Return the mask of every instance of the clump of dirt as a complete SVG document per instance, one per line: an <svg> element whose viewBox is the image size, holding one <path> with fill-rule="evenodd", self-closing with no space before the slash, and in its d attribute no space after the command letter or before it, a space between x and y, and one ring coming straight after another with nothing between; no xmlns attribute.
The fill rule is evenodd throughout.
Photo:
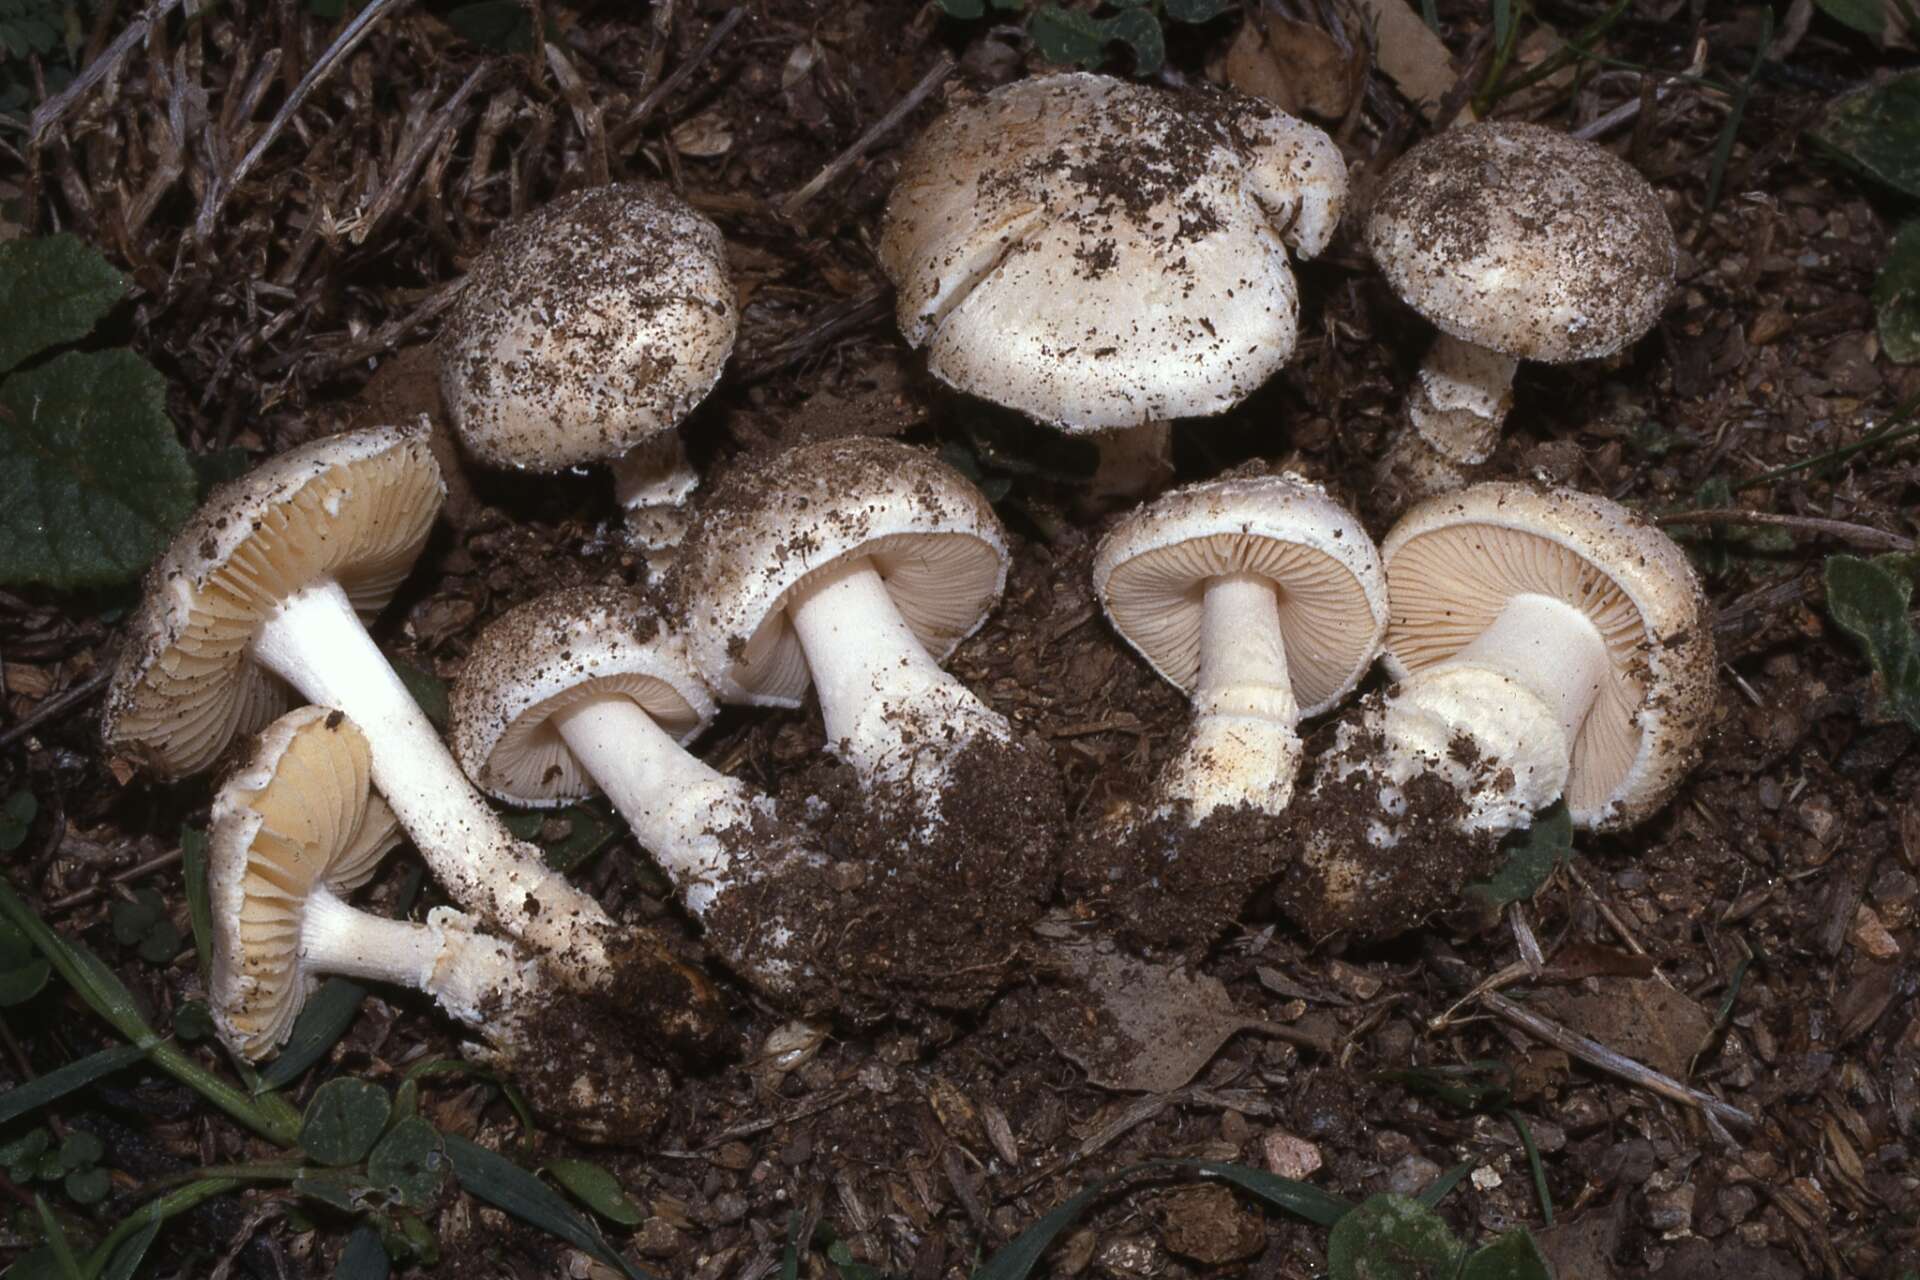
<svg viewBox="0 0 1920 1280"><path fill-rule="evenodd" d="M672 955L657 934L642 926L623 930L608 941L610 978L580 995L589 1008L604 1004L609 1027L640 1028L661 1051L654 1056L685 1066L701 1066L732 1055L738 1046L720 994L701 972Z"/></svg>
<svg viewBox="0 0 1920 1280"><path fill-rule="evenodd" d="M1217 809L1196 824L1191 821L1191 808L1184 799L1162 810L1102 822L1077 834L1070 847L1062 882L1081 910L1129 944L1145 950L1202 950L1224 932L1263 888L1272 882L1289 859L1290 835L1286 821L1247 804Z"/></svg>
<svg viewBox="0 0 1920 1280"><path fill-rule="evenodd" d="M670 1038L648 1015L603 997L561 989L550 999L515 1017L511 1035L512 1051L500 1053L501 1063L539 1116L572 1138L596 1144L639 1145L652 1135L666 1116L674 1085L673 1073L662 1062ZM649 992L637 991L641 1004L653 1003Z"/></svg>

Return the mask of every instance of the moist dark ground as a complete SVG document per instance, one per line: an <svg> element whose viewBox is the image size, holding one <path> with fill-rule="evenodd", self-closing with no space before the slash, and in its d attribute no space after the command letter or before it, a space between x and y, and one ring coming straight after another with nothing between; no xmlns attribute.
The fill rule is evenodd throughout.
<svg viewBox="0 0 1920 1280"><path fill-rule="evenodd" d="M1915 1264L1920 755L1911 730L1881 715L1863 658L1823 612L1818 567L1837 542L1689 525L1719 618L1721 702L1706 759L1669 808L1635 832L1576 839L1576 857L1531 904L1477 930L1436 923L1379 948L1315 942L1256 906L1201 965L1246 1014L1312 1034L1232 1037L1190 1085L1150 1096L1092 1087L1015 999L962 1015L781 1041L795 1048L684 1078L651 1146L601 1155L648 1214L620 1243L661 1275L770 1275L796 1211L871 1265L921 1278L956 1275L1100 1174L1161 1155L1221 1158L1297 1172L1346 1197L1418 1186L1463 1158L1487 1168L1442 1205L1464 1235L1543 1224L1511 1117L1458 1110L1381 1073L1495 1060L1510 1068L1515 1111L1539 1146L1571 1276L1894 1276ZM228 194L218 182L335 33L302 5L239 4L169 24L18 163L14 133L0 153L12 221L86 235L137 281L116 328L168 375L181 436L198 453L276 451L328 429L435 409L426 341L478 245L509 213L609 175L669 180L726 231L742 310L742 340L728 375L688 429L701 466L781 442L858 431L937 443L1010 487L1000 507L1016 537L1006 602L952 669L1060 760L1069 821L1083 825L1139 799L1185 731L1187 707L1107 630L1085 582L1097 522L1077 515L1051 443L932 384L896 335L870 248L903 140L950 99L1028 70L1019 32L903 4L753 3L708 52L722 9L682 0L644 16L619 5L543 6L558 57L489 53L426 10L385 16ZM1900 61L1818 17L1799 35L1790 13L1775 30L1775 66L1753 80L1712 209L1706 202L1728 99L1683 82L1658 97L1616 66L1526 89L1508 109L1562 128L1641 98L1647 108L1604 137L1659 187L1682 246L1679 286L1655 331L1620 359L1522 370L1496 473L1570 482L1654 511L1738 506L1914 535L1920 475L1912 442L1746 486L1747 479L1860 440L1920 383L1879 354L1869 294L1896 212L1803 137L1835 90ZM152 967L112 943L104 895L66 899L170 850L208 802L202 785L150 786L102 755L85 682L112 660L128 596L0 595L7 718L57 708L0 755L0 792L31 788L41 812L9 869L32 903L103 952L167 1022L199 986L191 956ZM1233 414L1179 434L1182 474L1199 478L1257 453L1333 484L1384 530L1371 476L1429 333L1369 272L1351 211L1330 253L1301 269L1302 337L1292 366ZM450 677L482 622L550 587L637 576L601 475L537 480L454 469L447 520L376 637L421 668ZM1307 1276L1323 1266L1326 1232L1168 1177L1096 1208L1049 1259L1057 1274ZM187 1166L269 1153L166 1079L129 1073L68 1097L54 1114L103 1138L120 1194ZM159 1273L205 1274L231 1250L241 1275L326 1276L345 1237L334 1218L312 1231L269 1199L228 1198L168 1229ZM1716 1131L1697 1112L1602 1075L1460 1000L1496 975L1507 996L1753 1112L1755 1126ZM1710 78L1741 81L1760 31L1747 12L1649 3L1629 4L1604 40L1609 57L1677 73L1702 49ZM475 1277L592 1275L566 1247L457 1196L436 1215L446 1268ZM382 996L293 1096L342 1071L389 1083L455 1039L422 1001ZM822 729L813 714L728 713L700 745L708 760L772 790L821 759ZM1362 211L1384 167L1427 129L1386 78L1370 73L1339 131ZM4 1015L6 1071L42 1074L106 1043L100 1026L55 995ZM631 843L616 843L578 874L614 909L654 921L700 952ZM487 1084L432 1077L425 1112L440 1126L516 1151L513 1115ZM785 202L949 55L959 64L946 86L806 201ZM1486 66L1490 24L1471 6L1441 3L1442 26L1461 65ZM1173 34L1172 67L1192 79L1235 31L1234 16ZM782 1019L729 987L742 1039L762 1046ZM1573 32L1599 11L1547 2L1532 16ZM185 920L177 871L144 875ZM583 1154L543 1132L526 1159ZM104 47L123 19L107 13L81 53Z"/></svg>

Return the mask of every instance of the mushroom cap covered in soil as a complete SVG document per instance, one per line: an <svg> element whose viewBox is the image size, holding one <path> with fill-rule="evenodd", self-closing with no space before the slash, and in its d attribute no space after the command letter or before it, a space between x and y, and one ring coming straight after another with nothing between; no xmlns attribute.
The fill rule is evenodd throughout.
<svg viewBox="0 0 1920 1280"><path fill-rule="evenodd" d="M364 621L382 610L410 570L437 516L446 489L422 427L366 429L316 440L279 455L213 492L148 572L143 602L129 624L130 644L114 673L102 722L108 746L162 777L185 777L209 768L235 735L259 729L294 702L284 685L248 656L257 628L289 597L324 577L336 579Z"/></svg>
<svg viewBox="0 0 1920 1280"><path fill-rule="evenodd" d="M929 370L951 385L1067 431L1101 431L1230 409L1286 363L1294 347L1298 304L1287 248L1309 258L1326 246L1345 202L1346 174L1339 150L1324 133L1253 97L1214 91L1169 92L1095 74L1073 73L1022 80L948 112L910 148L889 204L878 255L898 291L897 320L910 345L927 347Z"/></svg>
<svg viewBox="0 0 1920 1280"><path fill-rule="evenodd" d="M469 450L489 465L545 472L618 457L652 437L676 427L715 385L735 343L737 315L721 233L711 222L662 184L635 182L590 188L562 196L496 230L451 311L440 339L443 396L452 421Z"/></svg>
<svg viewBox="0 0 1920 1280"><path fill-rule="evenodd" d="M212 810L208 872L213 934L210 1007L224 1041L249 1060L257 1060L282 1044L319 977L305 967L300 925L311 893L320 888L342 896L365 883L404 836L391 810L371 789L371 757L365 738L352 722L326 708L304 707L284 716L259 737L248 759L218 792Z"/></svg>
<svg viewBox="0 0 1920 1280"><path fill-rule="evenodd" d="M927 451L879 438L843 438L804 444L738 466L714 485L685 541L672 587L693 665L724 701L797 708L810 684L809 666L783 609L790 596L808 580L850 557L866 557L885 581L898 611L929 656L941 662L983 623L1003 591L1009 554L1004 530L985 497L957 471Z"/></svg>
<svg viewBox="0 0 1920 1280"><path fill-rule="evenodd" d="M1677 245L1659 196L1633 167L1598 145L1532 123L1479 122L1448 129L1415 147L1394 165L1373 207L1366 234L1373 259L1397 295L1448 335L1516 358L1557 363L1607 356L1634 342L1650 328L1663 308L1677 269Z"/></svg>
<svg viewBox="0 0 1920 1280"><path fill-rule="evenodd" d="M1303 717L1324 712L1354 687L1374 661L1387 620L1387 593L1378 550L1354 516L1316 485L1286 473L1231 477L1183 487L1129 513L1107 534L1096 551L1092 572L1093 586L1117 631L1165 679L1191 696L1197 686L1201 665L1202 587L1208 579L1234 574L1258 574L1274 584L1289 674Z"/></svg>
<svg viewBox="0 0 1920 1280"><path fill-rule="evenodd" d="M1715 700L1716 659L1708 607L1694 571L1678 545L1638 515L1610 500L1577 491L1495 481L1426 500L1407 512L1382 546L1392 605L1383 659L1400 680L1449 659L1474 641L1518 595L1542 595L1585 613L1598 632L1610 660L1609 677L1599 690L1574 742L1565 798L1576 825L1603 830L1634 825L1660 808L1699 758Z"/></svg>
<svg viewBox="0 0 1920 1280"><path fill-rule="evenodd" d="M613 694L630 699L682 746L702 732L717 711L711 693L692 671L681 640L638 595L617 587L584 587L548 594L508 612L484 631L474 645L451 698L452 744L456 757L481 789L508 803L534 807L566 804L594 792L596 785L551 722L555 715L587 699Z"/></svg>

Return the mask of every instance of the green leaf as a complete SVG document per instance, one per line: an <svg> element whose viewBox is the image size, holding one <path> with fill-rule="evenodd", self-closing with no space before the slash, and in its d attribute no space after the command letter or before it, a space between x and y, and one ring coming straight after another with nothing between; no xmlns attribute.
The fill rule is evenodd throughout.
<svg viewBox="0 0 1920 1280"><path fill-rule="evenodd" d="M159 964L168 962L181 950L183 939L178 929L170 919L163 918L155 923L141 940L137 949L140 957L150 963Z"/></svg>
<svg viewBox="0 0 1920 1280"><path fill-rule="evenodd" d="M329 1205L345 1213L356 1214L365 1210L376 1195L376 1189L357 1168L309 1168L303 1170L291 1180L291 1188L295 1194Z"/></svg>
<svg viewBox="0 0 1920 1280"><path fill-rule="evenodd" d="M0 387L0 583L41 583L62 588L113 584L138 575L192 509L196 491L192 470L165 410L165 383L157 371L129 350L69 352L9 377Z"/></svg>
<svg viewBox="0 0 1920 1280"><path fill-rule="evenodd" d="M1909 71L1874 85L1844 95L1831 105L1826 121L1814 131L1815 138L1872 177L1909 195L1920 196L1920 71Z"/></svg>
<svg viewBox="0 0 1920 1280"><path fill-rule="evenodd" d="M1045 3L1035 10L1028 22L1028 34L1043 57L1051 63L1091 68L1104 60L1107 34L1103 24L1083 12L1066 9L1055 3Z"/></svg>
<svg viewBox="0 0 1920 1280"><path fill-rule="evenodd" d="M1231 6L1232 0L1165 0L1165 13L1169 19L1184 23L1195 24L1207 22L1223 13Z"/></svg>
<svg viewBox="0 0 1920 1280"><path fill-rule="evenodd" d="M975 20L983 17L986 11L985 0L939 0L939 7L946 16L962 20Z"/></svg>
<svg viewBox="0 0 1920 1280"><path fill-rule="evenodd" d="M444 1190L451 1168L441 1135L430 1122L419 1116L409 1116L400 1120L377 1144L368 1159L367 1177L379 1190L408 1207L424 1212L435 1206Z"/></svg>
<svg viewBox="0 0 1920 1280"><path fill-rule="evenodd" d="M34 1205L52 1257L55 1265L55 1274L66 1280L84 1280L83 1274L63 1228L41 1195L35 1194Z"/></svg>
<svg viewBox="0 0 1920 1280"><path fill-rule="evenodd" d="M1468 886L1467 893L1498 906L1529 899L1545 884L1555 869L1571 854L1573 830L1569 811L1564 801L1559 801L1536 814L1530 828L1508 836L1506 843L1507 860L1489 881Z"/></svg>
<svg viewBox="0 0 1920 1280"><path fill-rule="evenodd" d="M305 1110L299 1144L316 1162L336 1167L357 1163L369 1153L387 1125L392 1104L385 1090L367 1081L344 1076L320 1086Z"/></svg>
<svg viewBox="0 0 1920 1280"><path fill-rule="evenodd" d="M503 813L502 818L511 833L517 838L538 843L548 866L563 873L572 872L598 853L627 829L624 823L600 811L596 804L576 804L557 810L520 810Z"/></svg>
<svg viewBox="0 0 1920 1280"><path fill-rule="evenodd" d="M188 826L182 829L180 836L185 890L189 908L189 917L203 986L210 987L210 970L213 948L210 895L208 878L209 838L206 829Z"/></svg>
<svg viewBox="0 0 1920 1280"><path fill-rule="evenodd" d="M108 1256L107 1265L99 1272L99 1280L131 1280L157 1237L165 1219L157 1214L147 1214L143 1225L119 1243Z"/></svg>
<svg viewBox="0 0 1920 1280"><path fill-rule="evenodd" d="M21 790L11 793L0 807L0 853L12 852L24 843L38 810L37 798L29 791Z"/></svg>
<svg viewBox="0 0 1920 1280"><path fill-rule="evenodd" d="M1459 1064L1396 1069L1379 1072L1375 1078L1400 1084L1412 1091L1429 1095L1463 1111L1472 1111L1504 1105L1510 1098L1511 1067L1497 1060L1481 1059Z"/></svg>
<svg viewBox="0 0 1920 1280"><path fill-rule="evenodd" d="M349 1238L333 1273L333 1280L389 1280L391 1273L391 1263L382 1244L379 1231L370 1224L360 1223Z"/></svg>
<svg viewBox="0 0 1920 1280"><path fill-rule="evenodd" d="M1902 364L1920 363L1920 219L1904 223L1896 234L1873 290L1880 344L1889 359Z"/></svg>
<svg viewBox="0 0 1920 1280"><path fill-rule="evenodd" d="M524 53L533 48L533 27L526 9L518 0L480 0L450 11L445 16L446 24L464 39L495 52Z"/></svg>
<svg viewBox="0 0 1920 1280"><path fill-rule="evenodd" d="M1157 18L1149 9L1125 9L1103 23L1105 38L1125 43L1134 55L1134 74L1141 76L1153 75L1159 71L1165 60L1164 36Z"/></svg>
<svg viewBox="0 0 1920 1280"><path fill-rule="evenodd" d="M46 1128L35 1128L0 1147L0 1164L12 1169L37 1158L48 1150L52 1138Z"/></svg>
<svg viewBox="0 0 1920 1280"><path fill-rule="evenodd" d="M11 1007L22 1004L38 995L45 987L50 974L50 965L45 959L35 958L7 971L0 971L0 1007Z"/></svg>
<svg viewBox="0 0 1920 1280"><path fill-rule="evenodd" d="M288 1085L325 1056L351 1026L366 995L366 988L348 978L332 977L323 982L301 1011L282 1051L260 1074L263 1089L277 1089Z"/></svg>
<svg viewBox="0 0 1920 1280"><path fill-rule="evenodd" d="M91 1167L66 1174L63 1179L63 1188L68 1196L76 1203L86 1207L104 1201L111 1191L111 1177L107 1170L96 1167Z"/></svg>
<svg viewBox="0 0 1920 1280"><path fill-rule="evenodd" d="M1920 640L1909 615L1913 585L1911 570L1903 571L1904 557L1884 556L1869 560L1842 553L1828 557L1824 572L1828 611L1839 626L1853 636L1865 651L1877 677L1880 691L1888 710L1920 731Z"/></svg>
<svg viewBox="0 0 1920 1280"><path fill-rule="evenodd" d="M0 1125L34 1111L66 1095L142 1060L147 1054L137 1045L120 1045L95 1053L0 1094Z"/></svg>
<svg viewBox="0 0 1920 1280"><path fill-rule="evenodd" d="M567 1242L596 1259L621 1271L630 1280L655 1280L627 1262L606 1241L592 1221L579 1214L539 1178L496 1153L453 1133L443 1138L460 1185L472 1195Z"/></svg>
<svg viewBox="0 0 1920 1280"><path fill-rule="evenodd" d="M1460 1264L1462 1249L1440 1216L1415 1200L1389 1193L1369 1198L1335 1226L1328 1241L1328 1273L1331 1280L1451 1280Z"/></svg>
<svg viewBox="0 0 1920 1280"><path fill-rule="evenodd" d="M418 1216L403 1213L375 1215L372 1219L380 1229L382 1242L390 1257L403 1267L417 1264L429 1268L437 1266L440 1258L439 1242L432 1229Z"/></svg>
<svg viewBox="0 0 1920 1280"><path fill-rule="evenodd" d="M1474 1161L1468 1160L1459 1163L1444 1172L1430 1184L1422 1189L1415 1198L1423 1205L1429 1208L1436 1208L1457 1185L1469 1175L1476 1166Z"/></svg>
<svg viewBox="0 0 1920 1280"><path fill-rule="evenodd" d="M183 1042L196 1043L214 1036L216 1029L209 1007L203 1000L187 1000L177 1005L174 1012L173 1035Z"/></svg>
<svg viewBox="0 0 1920 1280"><path fill-rule="evenodd" d="M125 947L138 945L154 925L164 917L165 906L157 892L149 888L143 888L130 900L116 900L108 907L111 930L116 942Z"/></svg>
<svg viewBox="0 0 1920 1280"><path fill-rule="evenodd" d="M71 234L62 233L53 236L0 242L0 314L8 318L0 330L0 373L39 353L85 337L126 292L128 281L93 248Z"/></svg>
<svg viewBox="0 0 1920 1280"><path fill-rule="evenodd" d="M387 657L390 665L416 703L436 728L446 729L449 711L449 696L446 682L405 659L389 653Z"/></svg>
<svg viewBox="0 0 1920 1280"><path fill-rule="evenodd" d="M601 1166L585 1161L562 1159L547 1162L546 1169L570 1194L604 1217L623 1226L638 1226L645 1218L645 1213L627 1196L618 1178Z"/></svg>
<svg viewBox="0 0 1920 1280"><path fill-rule="evenodd" d="M1813 0L1820 10L1849 28L1878 38L1885 33L1887 22L1885 0Z"/></svg>
<svg viewBox="0 0 1920 1280"><path fill-rule="evenodd" d="M1554 1273L1529 1232L1522 1228L1509 1232L1469 1255L1459 1276L1459 1280L1554 1280Z"/></svg>
<svg viewBox="0 0 1920 1280"><path fill-rule="evenodd" d="M94 1165L104 1156L104 1144L96 1135L80 1130L73 1130L61 1145L59 1152L60 1165L64 1170L75 1171Z"/></svg>

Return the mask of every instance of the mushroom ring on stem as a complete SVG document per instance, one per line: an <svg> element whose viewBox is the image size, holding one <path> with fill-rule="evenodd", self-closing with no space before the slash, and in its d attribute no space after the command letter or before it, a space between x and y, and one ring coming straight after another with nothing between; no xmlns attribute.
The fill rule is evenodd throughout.
<svg viewBox="0 0 1920 1280"><path fill-rule="evenodd" d="M1485 121L1451 128L1415 147L1393 167L1375 203L1366 234L1371 254L1394 292L1440 330L1407 401L1413 436L1396 441L1390 462L1405 465L1423 495L1454 487L1491 455L1509 405L1512 379L1518 360L1564 363L1606 357L1636 342L1659 318L1677 269L1677 246L1659 196L1637 171L1602 147L1535 124Z"/></svg>
<svg viewBox="0 0 1920 1280"><path fill-rule="evenodd" d="M712 223L664 185L636 181L568 193L496 230L449 314L439 341L443 398L458 434L474 456L493 466L550 473L593 462L610 462L631 535L640 546L656 552L677 545L686 525L685 504L698 482L676 428L715 385L735 344L737 315L722 235Z"/></svg>
<svg viewBox="0 0 1920 1280"><path fill-rule="evenodd" d="M859 438L807 444L740 466L716 483L687 537L674 582L679 617L695 667L724 701L793 707L816 686L830 752L849 765L865 794L859 812L843 815L846 841L863 863L864 888L822 908L845 915L847 961L871 970L875 991L926 992L935 1003L966 1004L985 997L1055 883L1064 803L1049 755L940 666L961 641L981 626L1003 590L1008 556L1006 536L986 499L957 472L927 452L885 440Z"/></svg>
<svg viewBox="0 0 1920 1280"><path fill-rule="evenodd" d="M688 911L707 926L709 943L744 977L788 1007L815 997L807 962L790 948L796 936L777 918L756 918L742 936L728 930L746 923L745 914L720 905L755 882L824 864L824 859L777 819L771 799L706 765L685 748L710 722L716 708L711 693L691 668L681 639L642 598L624 589L601 587L558 591L520 605L487 627L475 643L450 699L454 752L479 787L509 804L538 807L566 804L602 789L671 880Z"/></svg>
<svg viewBox="0 0 1920 1280"><path fill-rule="evenodd" d="M671 1084L663 1071L634 1063L614 1045L570 1015L561 985L532 957L507 940L485 933L471 916L446 906L431 909L424 924L391 919L349 906L345 897L371 877L383 857L405 837L391 810L372 790L368 741L349 719L327 708L303 707L277 719L254 741L249 758L220 788L213 803L209 853L209 891L213 930L210 1002L216 1029L233 1052L250 1061L261 1061L284 1044L303 1005L325 974L385 982L428 993L445 1012L486 1041L476 1052L516 1076L541 1110L575 1133L597 1140L640 1137L663 1116ZM585 1052L553 1053L556 1040Z"/></svg>
<svg viewBox="0 0 1920 1280"><path fill-rule="evenodd" d="M1246 805L1275 816L1290 802L1301 755L1297 720L1324 712L1350 691L1371 666L1387 622L1387 592L1378 552L1358 521L1318 486L1289 475L1248 475L1187 486L1129 513L1101 542L1093 563L1093 586L1117 631L1166 679L1192 698L1196 715L1185 746L1164 771L1156 787L1162 807L1185 801L1188 820L1196 825L1219 809Z"/></svg>
<svg viewBox="0 0 1920 1280"><path fill-rule="evenodd" d="M371 742L373 780L454 902L537 950L582 987L603 987L631 979L681 991L668 1033L691 1048L708 1049L722 1027L717 995L644 929L617 929L598 902L543 864L536 847L517 841L470 783L362 623L387 603L420 552L445 492L423 428L373 428L324 438L277 456L211 495L149 572L144 598L108 693L103 732L108 746L158 775L175 778L206 770L236 734L255 730L289 703L289 686L306 702L338 709L356 722Z"/></svg>
<svg viewBox="0 0 1920 1280"><path fill-rule="evenodd" d="M1295 345L1298 303L1288 250L1310 259L1329 242L1346 200L1346 169L1328 135L1254 97L1215 91L1172 92L1094 74L1072 73L1021 80L949 111L909 148L887 210L878 257L898 291L898 324L911 346L926 348L929 371L946 383L1065 432L1097 434L1103 456L1095 493L1141 495L1170 477L1167 420L1218 414L1235 406L1288 361Z"/></svg>

